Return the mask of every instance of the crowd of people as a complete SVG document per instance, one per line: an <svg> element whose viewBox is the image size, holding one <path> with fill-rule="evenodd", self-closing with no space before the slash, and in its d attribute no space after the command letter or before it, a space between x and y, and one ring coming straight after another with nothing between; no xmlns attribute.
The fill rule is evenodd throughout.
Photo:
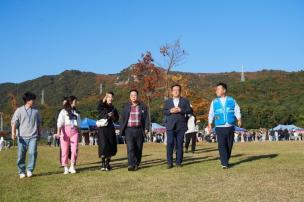
<svg viewBox="0 0 304 202"><path fill-rule="evenodd" d="M270 141L268 142L285 141L299 141L304 140L304 133L293 130L289 131L289 130L256 130L254 131L234 132L234 143L241 142L263 142ZM192 142L196 143L197 142L204 142L208 143L217 142L216 133L211 132L210 135L207 131L200 130L198 125L196 125L198 131L189 136L190 135L185 134L184 140L185 146ZM98 146L98 138L96 130L88 131L81 132L81 140L80 142L82 146L88 145L91 146ZM166 145L166 132L163 133L159 132L154 132L152 131L149 136L145 136L144 142L162 143ZM57 134L49 133L47 137L47 145L56 147L60 147L60 139L55 136ZM119 130L116 129L116 139L118 144L126 144L125 137L120 135ZM11 146L10 141L2 141L7 142L7 146ZM195 144L191 147L195 148Z"/></svg>
<svg viewBox="0 0 304 202"><path fill-rule="evenodd" d="M10 149L10 148L12 145L11 141L8 141L3 138L5 137L0 137L0 151L4 150L3 149L7 150Z"/></svg>
<svg viewBox="0 0 304 202"><path fill-rule="evenodd" d="M284 130L266 130L250 131L235 133L235 142L252 142L250 141L260 142L271 141L269 142L278 141L297 141L304 140L304 134L301 133L295 130L290 131L286 129Z"/></svg>

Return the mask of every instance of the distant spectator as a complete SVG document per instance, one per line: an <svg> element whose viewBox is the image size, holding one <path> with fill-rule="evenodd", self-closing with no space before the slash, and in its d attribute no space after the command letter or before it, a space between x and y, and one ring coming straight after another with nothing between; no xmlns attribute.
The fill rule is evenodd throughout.
<svg viewBox="0 0 304 202"><path fill-rule="evenodd" d="M5 144L4 138L2 136L0 139L0 150L1 152Z"/></svg>

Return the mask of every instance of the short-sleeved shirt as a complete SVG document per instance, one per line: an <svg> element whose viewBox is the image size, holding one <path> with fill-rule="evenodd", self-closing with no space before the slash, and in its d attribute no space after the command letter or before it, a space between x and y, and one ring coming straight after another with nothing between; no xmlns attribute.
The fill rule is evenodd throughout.
<svg viewBox="0 0 304 202"><path fill-rule="evenodd" d="M15 111L15 112L11 121L12 124L15 124L18 130L18 137L29 138L35 137L38 136L38 128L41 124L41 117L38 110L34 108L26 108L25 105L20 107Z"/></svg>

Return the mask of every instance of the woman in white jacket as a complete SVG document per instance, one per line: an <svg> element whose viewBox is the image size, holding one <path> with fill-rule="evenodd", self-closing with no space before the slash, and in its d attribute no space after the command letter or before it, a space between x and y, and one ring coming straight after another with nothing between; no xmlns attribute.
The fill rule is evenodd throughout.
<svg viewBox="0 0 304 202"><path fill-rule="evenodd" d="M64 107L60 112L57 122L57 129L58 127L57 135L60 136L60 145L62 153L61 154L61 161L62 165L64 168L64 174L72 173L72 174L76 173L75 167L77 156L78 147L78 143L80 120L80 116L79 112L77 112L76 108L77 98L74 96L70 96L72 97L69 97L64 105ZM68 167L69 147L70 149L71 147L71 164L69 169Z"/></svg>

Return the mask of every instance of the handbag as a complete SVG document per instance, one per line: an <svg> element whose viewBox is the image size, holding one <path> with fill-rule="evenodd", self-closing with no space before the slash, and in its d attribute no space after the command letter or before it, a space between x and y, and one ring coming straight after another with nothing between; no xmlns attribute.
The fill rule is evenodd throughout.
<svg viewBox="0 0 304 202"><path fill-rule="evenodd" d="M104 127L108 125L108 119L101 119L96 121L96 126L99 127Z"/></svg>

